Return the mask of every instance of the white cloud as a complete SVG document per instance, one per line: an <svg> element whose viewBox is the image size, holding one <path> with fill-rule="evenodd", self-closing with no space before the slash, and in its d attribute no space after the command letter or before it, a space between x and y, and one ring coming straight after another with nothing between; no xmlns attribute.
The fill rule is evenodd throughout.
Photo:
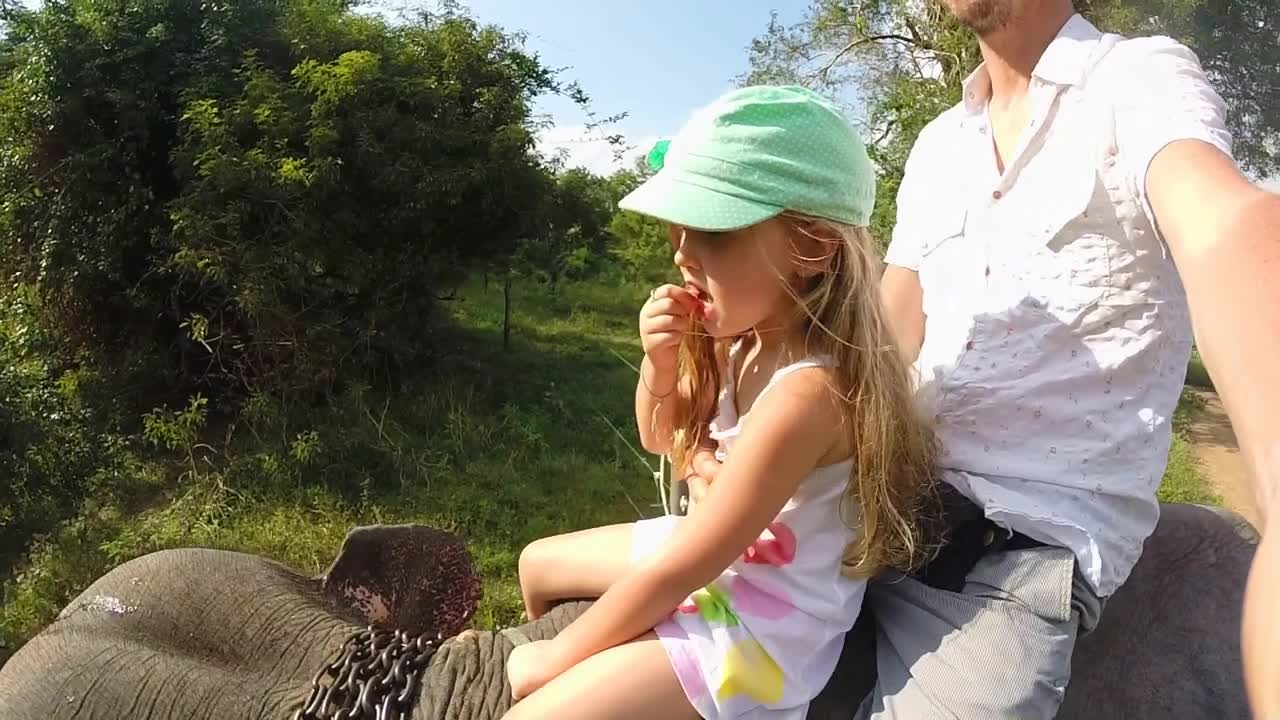
<svg viewBox="0 0 1280 720"><path fill-rule="evenodd" d="M540 132L537 137L537 149L546 157L550 158L558 152L564 152L566 167L581 167L601 175L608 175L618 170L634 168L637 159L646 155L658 140L672 136L651 134L635 135L618 126L612 126L590 130L582 124L553 127ZM696 114L710 105L710 101L703 105L689 110L681 126L693 119ZM624 137L621 146L615 146L605 139L613 134L620 134ZM725 87L724 92L731 90L734 86ZM621 149L620 158L616 157Z"/></svg>
<svg viewBox="0 0 1280 720"><path fill-rule="evenodd" d="M646 154L659 137L651 135L631 137L618 128L588 130L584 124L549 128L537 135L537 147L540 153L549 158L559 153L565 154L565 167L580 167L600 175L608 175L620 169L628 169L634 166L636 159ZM620 132L624 139L620 147L607 142L606 137ZM621 158L616 156L621 149Z"/></svg>

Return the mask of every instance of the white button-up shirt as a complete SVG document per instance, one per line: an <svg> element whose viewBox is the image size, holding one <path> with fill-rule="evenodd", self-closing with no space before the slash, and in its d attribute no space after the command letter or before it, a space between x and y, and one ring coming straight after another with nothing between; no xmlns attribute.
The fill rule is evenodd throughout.
<svg viewBox="0 0 1280 720"><path fill-rule="evenodd" d="M1222 99L1212 90L1194 54L1171 39L1105 36L1077 14L1062 29L1036 65L1030 88L1033 111L1020 143L998 172L987 109L991 81L982 67L965 81L963 102L938 117L922 132L910 156L899 193L897 223L886 261L919 272L927 325L917 364L920 400L937 421L942 447L942 477L980 505L994 521L1041 541L1067 547L1077 555L1080 570L1099 595L1108 596L1127 578L1158 518L1157 493L1171 442L1170 420L1184 381L1193 336L1184 290L1166 245L1157 233L1145 192L1145 171L1156 153L1175 139L1199 139L1231 152Z"/></svg>

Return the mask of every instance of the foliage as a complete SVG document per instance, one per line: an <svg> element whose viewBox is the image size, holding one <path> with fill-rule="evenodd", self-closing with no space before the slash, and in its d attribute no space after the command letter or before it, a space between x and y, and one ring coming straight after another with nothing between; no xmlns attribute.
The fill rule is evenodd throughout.
<svg viewBox="0 0 1280 720"><path fill-rule="evenodd" d="M330 390L344 377L358 377L421 358L433 349L428 325L441 295L480 260L511 252L539 204L546 173L534 155L529 103L536 94L560 89L551 71L523 51L515 38L455 13L424 14L401 26L353 12L344 0L249 0L233 3L182 3L165 0L52 0L37 10L13 15L0 64L0 268L8 286L38 291L41 323L66 353L88 351L122 369L165 379L172 390L203 389L212 399L256 393Z"/></svg>
<svg viewBox="0 0 1280 720"><path fill-rule="evenodd" d="M812 0L803 19L790 27L775 20L749 47L751 70L739 79L743 82L794 82L814 87L864 110L870 154L882 173L872 230L883 244L889 240L896 208L896 195L907 155L923 125L959 100L961 82L981 61L975 36L952 17L940 0L911 1L907 0ZM1243 167L1262 177L1280 171L1280 85L1276 81L1276 67L1280 66L1280 20L1263 0L1083 0L1077 7L1103 29L1130 35L1169 34L1194 49L1229 108L1228 124L1235 137L1235 154Z"/></svg>
<svg viewBox="0 0 1280 720"><path fill-rule="evenodd" d="M85 371L59 371L40 355L41 338L24 305L12 299L7 303L0 303L0 474L5 492L0 493L0 575L32 532L42 530L73 514L86 497L100 496L108 490L121 492L132 489L117 480L124 467L125 447L121 435L103 431L103 418L93 410L92 396L86 388L95 384Z"/></svg>
<svg viewBox="0 0 1280 720"><path fill-rule="evenodd" d="M673 267L671 243L665 224L655 219L633 212L617 211L610 223L610 231L616 240L612 251L614 259L625 278L649 286L674 280L675 272ZM609 180L614 204L655 173L642 158L637 161L634 169L617 171Z"/></svg>
<svg viewBox="0 0 1280 720"><path fill-rule="evenodd" d="M607 266L607 249L614 241L608 229L616 203L607 180L582 169L575 168L560 172L550 181L536 226L536 234L521 244L514 258L517 267L554 285L562 278L583 279L599 272Z"/></svg>
<svg viewBox="0 0 1280 720"><path fill-rule="evenodd" d="M1186 384L1195 387L1212 391L1216 389L1212 380L1198 350L1193 350L1188 366L1186 378Z"/></svg>
<svg viewBox="0 0 1280 720"><path fill-rule="evenodd" d="M556 288L528 279L515 288L524 299L514 316L520 330L507 354L497 349L502 313L500 288L483 289L478 280L459 288L459 301L447 305L456 324L447 346L454 349L431 369L411 377L400 392L388 394L354 383L327 405L289 408L258 398L250 399L225 449L203 449L193 430L206 421L199 403L180 412L153 413L148 435L161 444L171 444L187 476L162 499L145 508L130 507L108 497L79 509L72 518L35 543L8 581L0 575L0 661L46 624L69 599L114 565L163 547L202 546L260 553L311 574L323 571L351 526L375 523L420 522L461 532L484 579L484 596L476 622L481 628L518 622L522 608L514 567L521 547L537 537L597 523L621 522L660 513L649 470L627 445L637 447L631 403L636 375L616 354L633 359L640 353L632 319L648 289L607 280L587 284L564 282ZM134 463L120 473L152 473L155 469Z"/></svg>

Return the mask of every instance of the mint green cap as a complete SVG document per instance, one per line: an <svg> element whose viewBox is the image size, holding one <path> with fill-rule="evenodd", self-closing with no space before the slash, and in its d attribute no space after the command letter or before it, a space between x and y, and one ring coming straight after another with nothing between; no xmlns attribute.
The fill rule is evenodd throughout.
<svg viewBox="0 0 1280 720"><path fill-rule="evenodd" d="M864 145L847 119L832 103L807 88L796 86L753 86L731 91L697 112L668 145L660 143L649 156L650 164L660 168L656 174L621 200L618 206L675 224L708 231L729 231L753 225L789 210L857 226L867 225L874 206L876 178Z"/></svg>

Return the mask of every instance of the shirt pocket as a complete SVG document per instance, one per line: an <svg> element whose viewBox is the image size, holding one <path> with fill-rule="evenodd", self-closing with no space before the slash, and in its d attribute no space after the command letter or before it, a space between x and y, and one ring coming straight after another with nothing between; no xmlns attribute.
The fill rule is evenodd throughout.
<svg viewBox="0 0 1280 720"><path fill-rule="evenodd" d="M1029 255L1024 279L1030 295L1041 300L1043 305L1068 316L1074 316L1097 306L1128 305L1135 302L1132 273L1121 270L1127 235L1115 201L1093 162L1086 160L1064 164L1051 189L1043 194L1044 202L1031 211L1026 225Z"/></svg>

